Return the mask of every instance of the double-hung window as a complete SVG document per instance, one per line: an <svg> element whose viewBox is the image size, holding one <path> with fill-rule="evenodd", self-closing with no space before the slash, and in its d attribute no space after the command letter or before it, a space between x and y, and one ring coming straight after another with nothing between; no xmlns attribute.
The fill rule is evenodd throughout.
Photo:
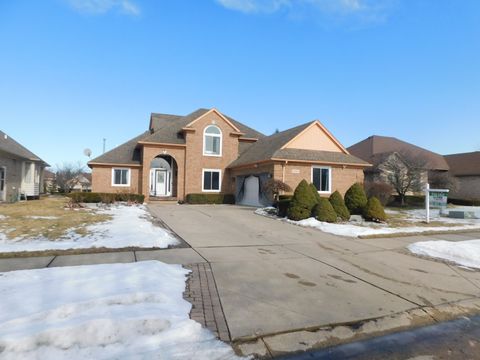
<svg viewBox="0 0 480 360"><path fill-rule="evenodd" d="M205 169L203 171L202 188L202 190L206 192L219 192L221 189L221 170Z"/></svg>
<svg viewBox="0 0 480 360"><path fill-rule="evenodd" d="M315 186L319 192L324 193L330 193L331 191L331 168L329 167L313 167L312 170L312 181Z"/></svg>
<svg viewBox="0 0 480 360"><path fill-rule="evenodd" d="M130 169L126 168L113 168L112 171L112 186L130 186Z"/></svg>
<svg viewBox="0 0 480 360"><path fill-rule="evenodd" d="M221 156L222 150L222 135L221 131L218 127L214 125L209 125L211 126L206 127L204 131L204 141L203 154L207 156Z"/></svg>

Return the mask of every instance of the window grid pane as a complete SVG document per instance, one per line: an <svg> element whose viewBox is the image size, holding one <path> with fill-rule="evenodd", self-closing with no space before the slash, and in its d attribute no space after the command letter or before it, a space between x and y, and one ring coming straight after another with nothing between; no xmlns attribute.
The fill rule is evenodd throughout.
<svg viewBox="0 0 480 360"><path fill-rule="evenodd" d="M213 172L212 175L212 190L219 190L219 173L217 172Z"/></svg>
<svg viewBox="0 0 480 360"><path fill-rule="evenodd" d="M204 184L203 185L203 189L207 191L207 190L216 191L220 190L220 172L216 171L205 171L204 173L203 180Z"/></svg>
<svg viewBox="0 0 480 360"><path fill-rule="evenodd" d="M329 191L329 169L321 169L321 175L322 173L321 180L321 191Z"/></svg>
<svg viewBox="0 0 480 360"><path fill-rule="evenodd" d="M204 189L207 190L211 190L211 172L206 172L208 171L204 172Z"/></svg>
<svg viewBox="0 0 480 360"><path fill-rule="evenodd" d="M320 170L321 169L315 168L313 170L313 182L318 191L321 189Z"/></svg>

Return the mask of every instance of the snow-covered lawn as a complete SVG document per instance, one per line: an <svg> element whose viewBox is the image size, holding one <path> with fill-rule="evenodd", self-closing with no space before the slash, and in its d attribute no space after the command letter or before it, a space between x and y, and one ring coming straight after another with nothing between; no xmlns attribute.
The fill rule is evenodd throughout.
<svg viewBox="0 0 480 360"><path fill-rule="evenodd" d="M169 265L154 261L136 263L81 266L18 271L0 273L0 359L7 359L209 359L237 359L230 346L216 339L211 332L189 318L190 304L182 298L188 272L179 265Z"/></svg>
<svg viewBox="0 0 480 360"><path fill-rule="evenodd" d="M60 250L90 248L118 248L131 247L154 248L165 248L171 245L177 244L178 240L170 233L164 229L153 224L151 216L143 205L113 205L109 207L101 210L97 210L95 214L103 214L108 215L112 219L105 222L89 225L79 233L73 228L68 231L58 239L52 240L43 236L33 237L17 237L13 239L9 239L6 232L0 232L0 252L38 251L47 250Z"/></svg>
<svg viewBox="0 0 480 360"><path fill-rule="evenodd" d="M434 241L429 241L413 243L408 246L408 249L413 253L420 255L428 256L453 262L463 266L480 269L480 240L472 240L455 242L440 240L436 240Z"/></svg>
<svg viewBox="0 0 480 360"><path fill-rule="evenodd" d="M294 221L284 218L275 217L275 208L266 208L258 209L254 212L259 215L270 217L296 225L301 226L315 228L324 232L347 237L372 236L377 236L403 233L402 234L460 230L467 230L480 229L480 208L476 207L453 207L446 210L463 210L475 212L479 219L455 219L441 216L439 210L431 209L431 224L422 223L425 221L425 210L418 209L414 210L393 210L389 209L386 211L390 219L387 223L378 223L363 221L352 221L340 223L331 223L321 222L312 217L301 221Z"/></svg>

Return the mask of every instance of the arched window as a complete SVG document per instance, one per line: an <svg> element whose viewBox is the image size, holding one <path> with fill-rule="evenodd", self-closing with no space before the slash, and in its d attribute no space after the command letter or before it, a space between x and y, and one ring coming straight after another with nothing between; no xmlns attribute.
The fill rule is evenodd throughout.
<svg viewBox="0 0 480 360"><path fill-rule="evenodd" d="M204 131L204 139L203 154L209 156L221 156L222 150L222 134L220 129L217 126L211 125L206 127Z"/></svg>

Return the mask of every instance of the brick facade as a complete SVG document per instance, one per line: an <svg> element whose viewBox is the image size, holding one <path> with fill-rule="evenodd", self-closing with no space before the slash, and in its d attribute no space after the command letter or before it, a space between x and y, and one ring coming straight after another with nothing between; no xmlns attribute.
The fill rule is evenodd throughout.
<svg viewBox="0 0 480 360"><path fill-rule="evenodd" d="M448 197L455 199L480 201L480 176L459 176L454 178L457 183L454 190L453 188Z"/></svg>
<svg viewBox="0 0 480 360"><path fill-rule="evenodd" d="M122 187L112 186L112 164L89 164L92 168L92 192L116 192L123 191L143 193L148 201L150 193L150 172L152 160L160 156L169 156L174 159L176 166L173 179L172 196L180 200L184 200L186 195L194 193L209 193L202 190L203 174L204 169L221 170L221 193L235 193L236 187L236 177L256 174L269 173L275 179L284 181L294 189L303 178L312 183L312 163L289 160L288 162L270 160L229 169L228 167L239 157L239 148L244 149L246 144L253 144L254 140L241 140L242 134L227 120L215 111L209 111L204 114L183 128L183 135L185 139L185 144L169 144L146 142L139 141L137 146L141 149L140 166L131 166L131 182L129 187ZM337 190L344 194L351 185L356 182L362 183L364 179L363 170L364 166L352 166L332 165L332 192ZM221 156L209 156L203 154L204 142L204 130L210 125L216 125L221 131L222 137ZM116 167L130 167L120 165Z"/></svg>
<svg viewBox="0 0 480 360"><path fill-rule="evenodd" d="M141 168L137 166L138 167L133 167L130 165L104 166L92 166L92 192L119 193L125 192L132 193L141 193L142 186L141 188L140 178ZM112 186L112 168L126 168L130 169L130 186Z"/></svg>

